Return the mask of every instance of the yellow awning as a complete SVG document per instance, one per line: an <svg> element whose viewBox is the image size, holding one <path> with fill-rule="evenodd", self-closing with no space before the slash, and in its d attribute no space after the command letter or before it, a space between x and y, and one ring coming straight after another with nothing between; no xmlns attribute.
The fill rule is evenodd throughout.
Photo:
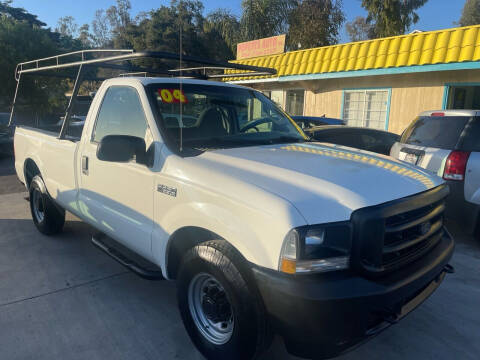
<svg viewBox="0 0 480 360"><path fill-rule="evenodd" d="M266 56L231 62L257 66L270 67L277 69L277 76L246 77L242 80L282 77L296 75L319 74L365 70L396 68L414 66L480 61L480 25L455 28L397 36L309 49L289 52L283 54ZM233 70L226 73L233 73Z"/></svg>

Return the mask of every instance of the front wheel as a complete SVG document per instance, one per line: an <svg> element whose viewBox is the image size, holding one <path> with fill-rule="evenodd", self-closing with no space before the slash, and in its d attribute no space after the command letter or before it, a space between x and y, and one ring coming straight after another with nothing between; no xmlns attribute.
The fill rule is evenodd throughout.
<svg viewBox="0 0 480 360"><path fill-rule="evenodd" d="M65 220L65 212L55 204L48 194L42 178L37 174L32 180L30 186L29 193L30 207L33 221L38 230L45 235L52 235L61 232L63 228Z"/></svg>
<svg viewBox="0 0 480 360"><path fill-rule="evenodd" d="M267 348L271 341L271 337L260 297L251 285L246 272L243 268L244 262L238 253L224 241L217 240L200 244L191 249L185 256L182 262L177 281L178 300L180 312L187 332L198 349L208 359L227 359L236 360L254 359Z"/></svg>

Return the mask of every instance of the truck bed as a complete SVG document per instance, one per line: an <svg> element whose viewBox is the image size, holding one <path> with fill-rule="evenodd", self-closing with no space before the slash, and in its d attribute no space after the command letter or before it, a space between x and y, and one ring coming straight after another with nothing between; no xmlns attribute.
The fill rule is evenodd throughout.
<svg viewBox="0 0 480 360"><path fill-rule="evenodd" d="M15 159L15 167L18 178L23 182L28 189L31 180L38 170L41 173L49 194L53 198L63 207L69 210L76 206L75 204L76 194L78 190L78 184L76 180L76 172L75 161L77 150L77 143L70 140L60 140L57 133L39 129L20 126L16 128L14 139Z"/></svg>

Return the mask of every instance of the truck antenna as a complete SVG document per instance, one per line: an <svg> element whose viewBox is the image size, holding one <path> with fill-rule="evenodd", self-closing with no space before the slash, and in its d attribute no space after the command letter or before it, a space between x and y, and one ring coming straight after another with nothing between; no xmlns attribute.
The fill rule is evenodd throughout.
<svg viewBox="0 0 480 360"><path fill-rule="evenodd" d="M183 38L182 33L182 19L180 11L179 13L180 20L179 23L180 28L179 55L180 80L179 84L180 94L183 94L182 63ZM183 152L183 103L181 100L179 103L179 112L180 120L179 124L180 132L179 136L180 138L179 148L180 152ZM180 6L182 5L182 1L180 0ZM182 98L182 95L179 97ZM179 10L182 11L182 9Z"/></svg>

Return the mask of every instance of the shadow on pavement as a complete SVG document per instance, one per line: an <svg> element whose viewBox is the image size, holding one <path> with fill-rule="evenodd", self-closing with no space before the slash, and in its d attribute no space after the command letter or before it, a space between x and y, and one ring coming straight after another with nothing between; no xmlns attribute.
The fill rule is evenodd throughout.
<svg viewBox="0 0 480 360"><path fill-rule="evenodd" d="M20 194L11 194L0 198L0 286L0 339L1 359L124 359L202 359L185 332L177 307L175 283L166 281L155 282L144 280L129 272L90 243L90 237L95 229L69 215L63 233L49 238L39 233L30 218L28 206ZM446 359L477 359L480 352L480 313L478 309L479 290L478 271L480 267L480 245L448 223L448 227L457 237L457 246L452 262L458 272L447 277L442 285L418 310L368 343L338 359L423 359L427 358ZM274 345L260 360L279 360L294 359L286 354L283 343L276 337Z"/></svg>
<svg viewBox="0 0 480 360"><path fill-rule="evenodd" d="M18 181L15 170L13 157L9 156L5 156L0 154L0 195L26 191L25 190L25 187Z"/></svg>
<svg viewBox="0 0 480 360"><path fill-rule="evenodd" d="M15 173L14 163L14 159L13 157L2 154L0 154L0 176L10 175L14 175Z"/></svg>
<svg viewBox="0 0 480 360"><path fill-rule="evenodd" d="M10 329L0 335L0 346L4 359L23 358L48 359L56 358L71 359L83 358L94 359L112 358L117 359L203 359L190 341L184 329L177 307L175 282L165 281L147 281L136 276L90 244L90 236L95 230L86 223L69 218L62 233L51 237L44 236L38 232L30 219L0 219L0 329ZM286 353L282 342L277 338L275 344L261 360L274 359L292 359ZM82 356L72 353L72 349L81 349Z"/></svg>

